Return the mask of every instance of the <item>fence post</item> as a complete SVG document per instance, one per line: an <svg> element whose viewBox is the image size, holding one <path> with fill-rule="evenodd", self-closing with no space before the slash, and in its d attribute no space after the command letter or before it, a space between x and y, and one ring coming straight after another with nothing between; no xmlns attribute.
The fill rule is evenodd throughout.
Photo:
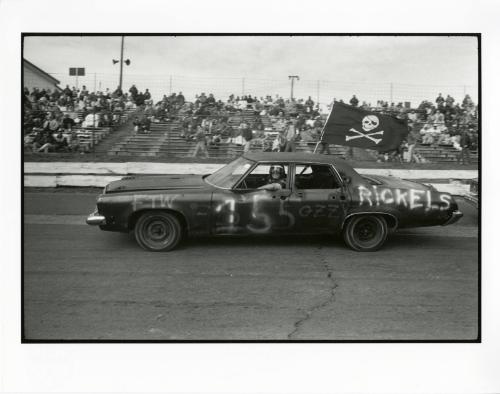
<svg viewBox="0 0 500 394"><path fill-rule="evenodd" d="M319 106L319 102L320 88L320 82L321 81L317 80L317 103Z"/></svg>

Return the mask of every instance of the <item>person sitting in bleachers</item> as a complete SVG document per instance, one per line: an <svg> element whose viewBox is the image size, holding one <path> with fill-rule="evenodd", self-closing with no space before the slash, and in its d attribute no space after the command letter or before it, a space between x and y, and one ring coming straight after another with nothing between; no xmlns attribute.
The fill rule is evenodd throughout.
<svg viewBox="0 0 500 394"><path fill-rule="evenodd" d="M84 120L82 124L82 127L87 128L94 128L99 127L100 117L100 116L95 108L93 108L91 112L85 116Z"/></svg>
<svg viewBox="0 0 500 394"><path fill-rule="evenodd" d="M65 131L70 132L72 131L76 124L74 120L74 119L71 118L69 113L65 113L65 114L62 121L62 126Z"/></svg>

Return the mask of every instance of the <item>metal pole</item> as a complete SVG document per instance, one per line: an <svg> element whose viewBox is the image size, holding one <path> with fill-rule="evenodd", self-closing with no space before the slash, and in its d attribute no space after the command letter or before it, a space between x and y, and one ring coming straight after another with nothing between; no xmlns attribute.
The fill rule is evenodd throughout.
<svg viewBox="0 0 500 394"><path fill-rule="evenodd" d="M122 89L123 68L123 61L124 43L124 36L122 36L121 39L121 45L120 64L120 69L119 84L119 88Z"/></svg>
<svg viewBox="0 0 500 394"><path fill-rule="evenodd" d="M316 102L319 106L319 102L320 86L320 82L318 79L317 84L317 102Z"/></svg>
<svg viewBox="0 0 500 394"><path fill-rule="evenodd" d="M77 90L78 88L78 71L77 74L75 76L75 86Z"/></svg>
<svg viewBox="0 0 500 394"><path fill-rule="evenodd" d="M94 73L94 87L93 91L96 92L96 73Z"/></svg>
<svg viewBox="0 0 500 394"><path fill-rule="evenodd" d="M293 100L293 94L294 80L297 79L298 81L299 77L300 76L294 75L290 75L288 76L291 81L291 100Z"/></svg>
<svg viewBox="0 0 500 394"><path fill-rule="evenodd" d="M327 124L331 115L332 115L333 109L333 105L332 108L323 126L323 128L320 134L320 138L316 145L314 150L313 153L316 153L318 147L321 142L322 142L326 127Z"/></svg>

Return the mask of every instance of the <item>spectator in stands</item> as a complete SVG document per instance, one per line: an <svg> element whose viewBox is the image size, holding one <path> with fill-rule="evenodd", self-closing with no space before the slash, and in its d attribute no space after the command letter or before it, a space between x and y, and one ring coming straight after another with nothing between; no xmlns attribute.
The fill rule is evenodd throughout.
<svg viewBox="0 0 500 394"><path fill-rule="evenodd" d="M71 97L72 95L72 91L69 87L69 85L66 85L65 90L64 88L63 93L67 96Z"/></svg>
<svg viewBox="0 0 500 394"><path fill-rule="evenodd" d="M138 94L138 90L135 85L131 85L133 86L129 89L130 96L131 94L132 101L136 102L135 101L135 100Z"/></svg>
<svg viewBox="0 0 500 394"><path fill-rule="evenodd" d="M45 131L40 134L39 138L35 139L34 147L34 151L47 153L52 150L54 150L55 144L55 140L52 134L53 133L49 131Z"/></svg>
<svg viewBox="0 0 500 394"><path fill-rule="evenodd" d="M414 162L417 163L420 161L415 153L415 148L418 141L418 135L416 131L414 129L412 124L409 125L410 129L410 130L407 137L408 155L408 157L407 161L410 163Z"/></svg>
<svg viewBox="0 0 500 394"><path fill-rule="evenodd" d="M452 108L455 100L454 99L453 97L452 97L448 94L445 100L445 104L447 105L444 105L448 108Z"/></svg>
<svg viewBox="0 0 500 394"><path fill-rule="evenodd" d="M62 126L65 131L71 132L73 128L74 128L76 124L74 120L74 119L71 118L69 113L65 113L65 114L62 121Z"/></svg>
<svg viewBox="0 0 500 394"><path fill-rule="evenodd" d="M203 129L200 124L197 129L195 136L196 143L192 157L197 157L198 153L201 152L205 155L206 158L209 158L209 154L207 148L207 144L206 137L205 133Z"/></svg>
<svg viewBox="0 0 500 394"><path fill-rule="evenodd" d="M67 139L60 131L54 138L53 145L54 143L54 150L57 152L68 152L69 150Z"/></svg>
<svg viewBox="0 0 500 394"><path fill-rule="evenodd" d="M141 129L142 133L147 134L151 133L150 127L151 125L151 119L148 117L143 115L140 121L141 125Z"/></svg>
<svg viewBox="0 0 500 394"><path fill-rule="evenodd" d="M306 112L312 112L314 106L314 102L311 97L312 96L309 96L307 101L305 102Z"/></svg>
<svg viewBox="0 0 500 394"><path fill-rule="evenodd" d="M147 87L144 93L144 100L149 100L151 99L151 95L148 88Z"/></svg>
<svg viewBox="0 0 500 394"><path fill-rule="evenodd" d="M284 152L286 147L287 141L283 131L279 131L276 136L272 144L272 151L275 152Z"/></svg>
<svg viewBox="0 0 500 394"><path fill-rule="evenodd" d="M96 108L94 107L91 112L87 116L86 114L85 119L82 125L84 127L89 127L94 128L99 127L100 117L100 116L97 112Z"/></svg>
<svg viewBox="0 0 500 394"><path fill-rule="evenodd" d="M176 95L176 100L179 106L180 106L184 105L185 101L185 97L183 96L182 92L179 92L177 96Z"/></svg>
<svg viewBox="0 0 500 394"><path fill-rule="evenodd" d="M250 149L253 136L252 129L245 123L240 124L241 134L245 142L244 145L244 152L248 152Z"/></svg>
<svg viewBox="0 0 500 394"><path fill-rule="evenodd" d="M145 97L143 93L141 92L140 92L136 95L135 100L135 105L136 103L137 107L141 107L143 106L145 101Z"/></svg>
<svg viewBox="0 0 500 394"><path fill-rule="evenodd" d="M442 108L444 105L445 100L442 96L442 93L439 93L439 94L435 101L437 105L438 108Z"/></svg>
<svg viewBox="0 0 500 394"><path fill-rule="evenodd" d="M139 133L141 129L141 122L138 116L135 116L133 123L134 128L134 132Z"/></svg>
<svg viewBox="0 0 500 394"><path fill-rule="evenodd" d="M471 141L471 137L468 130L464 130L461 135L460 140L460 148L461 148L458 162L462 164L462 165L469 164L470 164L470 155Z"/></svg>
<svg viewBox="0 0 500 394"><path fill-rule="evenodd" d="M286 145L284 151L287 152L295 152L296 127L293 121L288 121L287 124L285 137L286 139Z"/></svg>
<svg viewBox="0 0 500 394"><path fill-rule="evenodd" d="M359 102L358 97L357 99L356 95L353 95L353 96L350 101L350 104L355 107L357 107Z"/></svg>
<svg viewBox="0 0 500 394"><path fill-rule="evenodd" d="M119 98L123 96L123 92L120 86L118 86L114 92L113 91L112 97L117 98Z"/></svg>

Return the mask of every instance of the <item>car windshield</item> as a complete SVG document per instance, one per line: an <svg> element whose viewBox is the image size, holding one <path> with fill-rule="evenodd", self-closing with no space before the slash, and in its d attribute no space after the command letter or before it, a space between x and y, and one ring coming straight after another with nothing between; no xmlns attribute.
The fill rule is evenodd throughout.
<svg viewBox="0 0 500 394"><path fill-rule="evenodd" d="M205 178L205 181L215 186L222 188L228 189L232 187L240 178L254 163L253 161L241 157L238 158L220 169L214 173Z"/></svg>

